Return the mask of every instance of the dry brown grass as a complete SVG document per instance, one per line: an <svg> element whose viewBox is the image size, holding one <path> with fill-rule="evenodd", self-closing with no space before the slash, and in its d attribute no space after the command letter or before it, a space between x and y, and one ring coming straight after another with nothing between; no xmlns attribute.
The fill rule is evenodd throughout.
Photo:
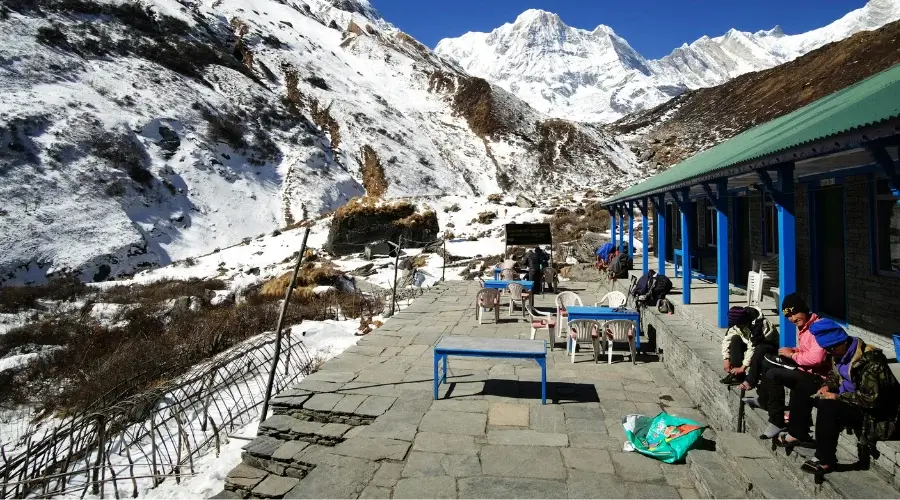
<svg viewBox="0 0 900 500"><path fill-rule="evenodd" d="M39 299L58 300L71 300L87 291L87 286L75 277L61 277L49 280L46 284L37 286L10 286L0 287L0 313L14 313L24 309L33 308Z"/></svg>
<svg viewBox="0 0 900 500"><path fill-rule="evenodd" d="M600 232L610 228L610 218L609 213L601 208L599 203L594 203L587 208L584 215L579 215L567 211L559 213L549 218L552 236L555 243L560 243L580 239L585 232Z"/></svg>
<svg viewBox="0 0 900 500"><path fill-rule="evenodd" d="M368 145L364 145L361 150L363 184L368 196L376 198L381 198L386 192L388 188L388 184L383 167L377 154L373 148Z"/></svg>
<svg viewBox="0 0 900 500"><path fill-rule="evenodd" d="M107 289L100 294L99 300L112 303L125 304L151 304L160 303L171 298L196 296L205 299L211 290L223 290L229 287L220 280L207 280L193 279L188 281L178 280L163 280L143 285L118 285Z"/></svg>
<svg viewBox="0 0 900 500"><path fill-rule="evenodd" d="M382 202L376 198L368 197L357 198L352 199L342 206L337 209L334 213L334 218L347 218L356 215L389 216L399 219L411 216L416 212L416 207L412 203L403 200L390 202Z"/></svg>
<svg viewBox="0 0 900 500"><path fill-rule="evenodd" d="M331 145L332 149L338 149L341 141L340 128L339 124L330 113L330 106L325 108L320 108L318 100L313 99L311 103L311 115L315 124L330 134L331 138Z"/></svg>
<svg viewBox="0 0 900 500"><path fill-rule="evenodd" d="M197 291L207 289L209 283L168 282L107 292L106 299L120 300L131 296L136 305L122 313L118 319L126 322L124 327L103 326L78 314L54 317L16 329L0 337L0 355L29 344L64 347L31 363L18 373L4 372L0 377L0 408L28 402L47 412L64 412L103 407L139 393L184 373L193 366L251 337L273 329L279 314L284 288L272 295L259 291L248 296L243 304L214 307L203 297L198 311L186 307L163 310L161 303L184 294L198 296ZM287 325L299 323L301 318L311 320L339 319L364 316L370 318L383 310L383 303L359 294L334 291L318 295L306 287L295 291L287 308L285 320ZM304 280L321 280L326 271L312 271L304 274Z"/></svg>
<svg viewBox="0 0 900 500"><path fill-rule="evenodd" d="M328 262L318 266L314 263L307 263L303 264L299 272L295 283L296 287L295 293L303 294L307 292L312 293L311 288L317 286L333 286L337 283L337 279L344 274L336 268L332 263ZM263 283L259 290L259 294L268 297L277 299L283 297L286 289L290 282L293 272L291 271Z"/></svg>

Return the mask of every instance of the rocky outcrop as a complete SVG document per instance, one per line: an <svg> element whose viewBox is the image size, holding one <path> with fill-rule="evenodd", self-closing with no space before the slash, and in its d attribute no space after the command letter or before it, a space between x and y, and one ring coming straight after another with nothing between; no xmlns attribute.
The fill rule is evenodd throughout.
<svg viewBox="0 0 900 500"><path fill-rule="evenodd" d="M437 239L439 228L436 213L430 210L419 211L415 205L404 201L390 203L377 201L371 198L353 199L337 210L333 217L325 249L333 255L344 255L363 252L366 245L374 241L385 240L396 242L401 237L410 245L420 246Z"/></svg>

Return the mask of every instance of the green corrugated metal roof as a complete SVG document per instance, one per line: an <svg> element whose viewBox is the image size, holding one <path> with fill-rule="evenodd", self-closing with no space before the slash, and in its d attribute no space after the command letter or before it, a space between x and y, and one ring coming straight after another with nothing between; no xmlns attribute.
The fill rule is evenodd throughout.
<svg viewBox="0 0 900 500"><path fill-rule="evenodd" d="M750 129L708 150L702 152L606 200L610 202L631 198L722 169L734 166L806 144L900 116L900 63L871 77L823 98L793 112Z"/></svg>

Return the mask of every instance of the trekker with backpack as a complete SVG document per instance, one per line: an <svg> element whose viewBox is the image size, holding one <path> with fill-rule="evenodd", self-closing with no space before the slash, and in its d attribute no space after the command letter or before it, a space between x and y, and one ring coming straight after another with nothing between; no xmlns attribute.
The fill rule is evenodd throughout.
<svg viewBox="0 0 900 500"><path fill-rule="evenodd" d="M858 464L864 469L868 468L870 455L879 440L892 440L898 438L898 421L900 417L900 386L887 364L887 359L881 350L866 344L862 339L850 336L836 323L826 318L813 323L810 330L817 344L829 353L833 361L826 383L815 393L814 403L818 410L815 429L816 443L815 458L803 463L802 470L819 475L834 471L837 466L836 450L840 434L844 428L853 429L858 438Z"/></svg>
<svg viewBox="0 0 900 500"><path fill-rule="evenodd" d="M825 351L815 341L809 328L820 319L816 314L811 313L807 305L798 294L792 293L785 297L782 303L782 312L798 329L797 348L779 348L777 356L766 356L765 362L774 365L766 369L765 376L761 378L757 398L744 398L745 402L752 407L760 407L766 409L769 415L769 426L760 437L774 439L774 444L781 446L794 446L810 442L811 409L810 398L822 385L829 368ZM788 424L784 421L785 404L785 387L791 388L790 417Z"/></svg>
<svg viewBox="0 0 900 500"><path fill-rule="evenodd" d="M624 279L628 277L628 272L633 269L633 261L626 252L620 252L612 260L609 266L609 274L611 279Z"/></svg>
<svg viewBox="0 0 900 500"><path fill-rule="evenodd" d="M599 247L596 252L597 259L595 265L599 272L607 268L609 262L610 256L615 250L615 245L611 242L607 242Z"/></svg>
<svg viewBox="0 0 900 500"><path fill-rule="evenodd" d="M764 339L771 336L775 329L760 313L757 309L750 307L735 306L730 309L728 313L729 328L726 332L721 345L723 360L723 368L726 373L725 377L720 380L721 383L730 385L752 378L757 379L762 362L756 354L756 350L759 345L764 345ZM752 363L756 357L757 364Z"/></svg>
<svg viewBox="0 0 900 500"><path fill-rule="evenodd" d="M672 283L670 279L664 275L657 274L655 270L651 270L639 278L636 282L630 294L635 298L635 302L641 306L649 304L655 306L659 304L672 289Z"/></svg>

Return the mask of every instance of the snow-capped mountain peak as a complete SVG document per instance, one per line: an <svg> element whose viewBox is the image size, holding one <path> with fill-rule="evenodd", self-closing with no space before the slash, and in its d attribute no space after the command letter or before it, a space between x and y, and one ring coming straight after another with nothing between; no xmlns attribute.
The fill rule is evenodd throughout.
<svg viewBox="0 0 900 500"><path fill-rule="evenodd" d="M506 24L488 33L468 33L458 38L441 40L435 50L440 54L459 63L467 72L483 77L514 93L537 109L552 115L588 121L612 121L626 114L656 106L688 89L715 86L747 72L762 70L787 62L826 44L843 39L857 32L875 29L900 18L900 0L871 0L865 6L824 27L803 34L787 35L780 26L752 33L732 29L717 37L704 36L689 44L684 44L659 60L648 60L636 51L610 27L601 24L592 31L567 26L556 14L536 9L525 10L513 23Z"/></svg>

